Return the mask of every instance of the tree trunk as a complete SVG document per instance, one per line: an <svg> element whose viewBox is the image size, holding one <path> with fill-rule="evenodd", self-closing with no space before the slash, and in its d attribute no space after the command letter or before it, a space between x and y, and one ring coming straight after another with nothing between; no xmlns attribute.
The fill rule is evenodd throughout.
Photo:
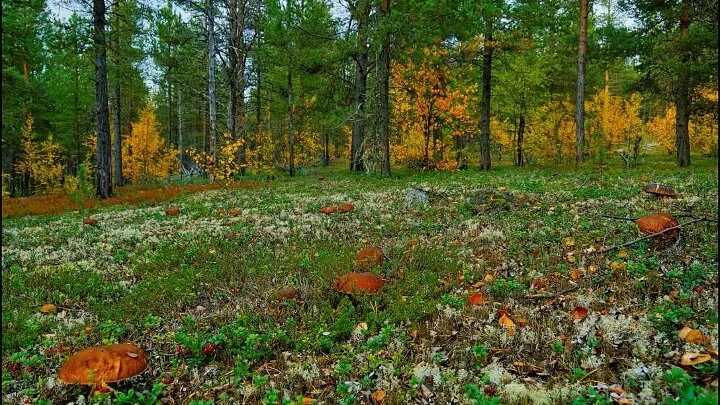
<svg viewBox="0 0 720 405"><path fill-rule="evenodd" d="M676 103L676 119L675 123L676 131L676 158L677 164L681 167L686 167L690 165L689 121L690 115L690 101L689 90L690 84L688 60L688 56L685 43L690 23L689 11L691 0L683 0L680 19L680 42L681 62L678 74L675 105Z"/></svg>
<svg viewBox="0 0 720 405"><path fill-rule="evenodd" d="M524 166L523 148L522 144L523 144L524 135L526 122L525 123L525 118L523 114L521 114L519 120L518 130L517 135L517 158L516 165L520 167Z"/></svg>
<svg viewBox="0 0 720 405"><path fill-rule="evenodd" d="M369 17L369 7L364 2L358 2L359 9L356 16L358 22L357 35L357 53L355 57L356 66L355 85L355 114L352 131L350 171L363 171L365 167L363 157L363 153L365 113L366 90L368 70L368 55L366 33L365 33Z"/></svg>
<svg viewBox="0 0 720 405"><path fill-rule="evenodd" d="M114 164L114 185L119 186L124 185L124 181L122 171L122 140L121 117L121 92L119 83L116 83L115 88L115 94L114 119L115 123L114 130L115 133L114 146L115 159Z"/></svg>
<svg viewBox="0 0 720 405"><path fill-rule="evenodd" d="M490 113L491 91L492 58L494 45L492 44L493 38L493 23L492 18L487 17L485 31L485 42L483 54L483 80L482 85L483 99L481 115L480 158L480 170L490 170L491 166L490 147Z"/></svg>
<svg viewBox="0 0 720 405"><path fill-rule="evenodd" d="M579 39L578 62L578 72L576 102L576 150L576 165L582 163L584 159L583 153L584 149L584 125L585 113L584 109L585 93L585 75L587 44L587 29L589 9L589 0L580 0Z"/></svg>
<svg viewBox="0 0 720 405"><path fill-rule="evenodd" d="M382 176L390 176L389 123L390 119L389 98L389 85L391 60L390 47L390 36L388 32L385 32L383 38L378 65L378 70L377 74L379 83L379 124L380 140L382 152L381 155L381 172ZM388 19L391 8L391 0L384 0L383 5L380 9L381 13L381 18Z"/></svg>
<svg viewBox="0 0 720 405"><path fill-rule="evenodd" d="M178 88L177 97L177 109L178 107L177 116L178 120L177 124L178 140L178 145L180 166L181 172L184 167L184 152L183 154L184 142L182 128L182 105L181 92Z"/></svg>
<svg viewBox="0 0 720 405"><path fill-rule="evenodd" d="M288 73L287 80L288 90L287 94L288 110L288 131L289 153L289 171L290 177L295 177L294 151L293 117L292 104L293 100L292 83L292 77L290 63L290 57L288 57Z"/></svg>
<svg viewBox="0 0 720 405"><path fill-rule="evenodd" d="M214 32L214 0L208 0L208 15L207 19L208 39L208 90L209 112L209 149L214 163L217 164L217 124L216 119L217 115L216 108L215 77L215 55ZM215 181L212 173L210 179L211 183Z"/></svg>
<svg viewBox="0 0 720 405"><path fill-rule="evenodd" d="M119 186L123 185L124 181L122 171L122 131L121 108L120 63L120 50L119 29L120 17L117 16L114 37L115 53L114 63L116 73L114 91L114 119L115 123L114 130L115 134L114 145L114 152L115 156L114 167L114 185Z"/></svg>
<svg viewBox="0 0 720 405"><path fill-rule="evenodd" d="M108 89L106 55L106 39L105 35L106 17L106 12L104 0L93 0L93 17L94 31L93 29L96 56L95 61L96 98L96 121L97 139L96 162L96 194L99 199L109 198L112 193L110 160L111 156L109 120Z"/></svg>

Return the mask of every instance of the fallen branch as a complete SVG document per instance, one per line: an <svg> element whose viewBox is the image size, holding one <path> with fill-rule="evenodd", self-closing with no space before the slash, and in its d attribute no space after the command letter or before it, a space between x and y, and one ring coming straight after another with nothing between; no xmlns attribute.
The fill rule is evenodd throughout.
<svg viewBox="0 0 720 405"><path fill-rule="evenodd" d="M576 290L581 286L577 285L576 285L572 287L554 294L546 295L537 294L529 295L523 297L521 298L528 299L551 299L572 292Z"/></svg>
<svg viewBox="0 0 720 405"><path fill-rule="evenodd" d="M638 242L655 237L676 229L679 229L690 224L706 220L708 219L703 217L704 218L696 218L688 222L672 227L664 229L660 232L648 235L638 238L626 243L609 247L604 249L599 250L594 254L600 254L608 252L617 249L629 246Z"/></svg>

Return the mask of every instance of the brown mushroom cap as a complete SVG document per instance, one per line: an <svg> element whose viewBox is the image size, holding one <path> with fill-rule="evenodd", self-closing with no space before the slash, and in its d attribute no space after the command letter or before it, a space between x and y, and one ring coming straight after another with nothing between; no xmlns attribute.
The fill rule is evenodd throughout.
<svg viewBox="0 0 720 405"><path fill-rule="evenodd" d="M320 213L328 215L337 212L337 207L335 206L325 206L327 207L323 207L320 209Z"/></svg>
<svg viewBox="0 0 720 405"><path fill-rule="evenodd" d="M664 213L655 213L637 219L635 222L641 232L649 234L653 234L661 232L666 229L678 226L678 223L676 219L669 215ZM666 233L670 237L676 238L679 234L679 229L675 229Z"/></svg>
<svg viewBox="0 0 720 405"><path fill-rule="evenodd" d="M656 183L652 183L645 186L644 189L645 192L658 196L665 197L676 197L676 192L672 189L666 186Z"/></svg>
<svg viewBox="0 0 720 405"><path fill-rule="evenodd" d="M165 211L167 216L174 216L179 214L180 212L179 208L175 207L170 207Z"/></svg>
<svg viewBox="0 0 720 405"><path fill-rule="evenodd" d="M94 225L98 222L96 218L93 217L83 218L83 224L88 225Z"/></svg>
<svg viewBox="0 0 720 405"><path fill-rule="evenodd" d="M343 213L345 213L350 212L354 210L354 205L350 203L344 203L346 204L341 204L338 208L338 212Z"/></svg>
<svg viewBox="0 0 720 405"><path fill-rule="evenodd" d="M359 266L366 267L383 264L382 263L384 255L382 250L376 246L363 247L357 254L356 257L356 261Z"/></svg>
<svg viewBox="0 0 720 405"><path fill-rule="evenodd" d="M148 362L145 353L135 345L127 343L88 348L77 352L64 363L59 372L59 379L63 382L71 384L99 384L120 381L140 374L147 368Z"/></svg>
<svg viewBox="0 0 720 405"><path fill-rule="evenodd" d="M384 282L380 277L369 272L362 273L351 273L340 276L334 283L334 290L347 294L376 293L382 288Z"/></svg>

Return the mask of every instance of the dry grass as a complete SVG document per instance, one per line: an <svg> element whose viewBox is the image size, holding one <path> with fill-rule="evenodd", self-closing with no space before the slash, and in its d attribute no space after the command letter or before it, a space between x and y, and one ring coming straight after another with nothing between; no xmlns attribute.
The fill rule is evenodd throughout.
<svg viewBox="0 0 720 405"><path fill-rule="evenodd" d="M77 200L65 193L59 193L20 198L2 198L2 218L8 218L32 215L49 215L84 209L90 209L121 204L134 204L143 203L153 205L192 193L222 188L236 189L240 188L253 189L263 187L264 183L253 181L243 181L226 185L212 184L172 186L166 187L132 185L114 188L114 197L103 200L99 200L94 198Z"/></svg>

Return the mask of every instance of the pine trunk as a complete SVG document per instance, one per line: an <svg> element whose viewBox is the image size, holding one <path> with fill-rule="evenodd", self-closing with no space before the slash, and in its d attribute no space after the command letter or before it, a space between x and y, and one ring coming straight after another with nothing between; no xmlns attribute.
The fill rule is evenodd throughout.
<svg viewBox="0 0 720 405"><path fill-rule="evenodd" d="M207 19L208 39L208 91L209 113L208 122L209 120L209 149L213 162L217 163L217 121L215 82L215 59L214 26L214 0L208 0L208 15ZM210 179L214 183L214 178L211 174Z"/></svg>
<svg viewBox="0 0 720 405"><path fill-rule="evenodd" d="M520 167L524 166L523 148L523 144L525 129L526 124L524 115L520 114L517 136L517 158L516 165Z"/></svg>
<svg viewBox="0 0 720 405"><path fill-rule="evenodd" d="M108 198L112 194L111 175L111 149L110 140L109 117L108 87L106 57L106 38L105 34L106 18L106 12L104 0L93 0L93 9L94 39L96 56L95 61L96 98L96 121L97 139L96 162L96 197L103 199Z"/></svg>
<svg viewBox="0 0 720 405"><path fill-rule="evenodd" d="M483 100L481 114L480 159L480 170L490 170L491 166L490 147L490 113L491 91L492 58L493 56L493 24L492 20L489 16L486 21L485 34L485 44L483 54L483 73L482 92Z"/></svg>
<svg viewBox="0 0 720 405"><path fill-rule="evenodd" d="M690 115L690 103L689 90L690 84L688 58L685 42L690 24L689 10L691 0L683 0L682 5L680 21L680 40L681 64L679 68L675 102L676 106L676 158L677 164L681 167L686 167L690 165L689 121Z"/></svg>
<svg viewBox="0 0 720 405"><path fill-rule="evenodd" d="M584 127L585 113L584 109L585 93L585 74L587 46L587 30L589 7L589 0L580 0L579 39L578 62L578 73L576 99L576 166L584 161L584 144L585 140L584 133Z"/></svg>
<svg viewBox="0 0 720 405"><path fill-rule="evenodd" d="M381 168L381 174L384 176L391 176L390 166L389 129L390 113L389 104L389 86L391 57L390 50L390 37L387 31L384 35L378 64L379 96L379 123L380 141L382 150L381 157L382 161ZM389 17L391 5L391 0L384 0L381 10L381 14L384 19Z"/></svg>

